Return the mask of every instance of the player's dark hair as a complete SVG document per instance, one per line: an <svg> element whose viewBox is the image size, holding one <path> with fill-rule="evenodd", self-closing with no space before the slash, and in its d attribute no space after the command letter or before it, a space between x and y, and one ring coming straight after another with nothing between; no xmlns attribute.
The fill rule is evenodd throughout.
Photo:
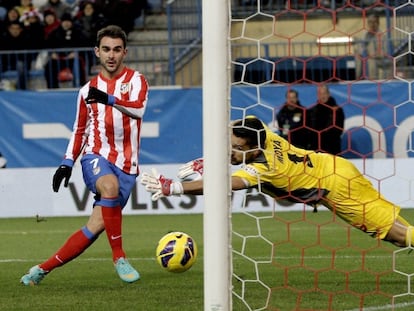
<svg viewBox="0 0 414 311"><path fill-rule="evenodd" d="M247 144L251 146L258 146L262 149L265 149L266 132L263 125L262 121L256 118L246 118L242 120L235 121L232 126L234 127L232 131L234 136L241 138L246 139Z"/></svg>
<svg viewBox="0 0 414 311"><path fill-rule="evenodd" d="M105 27L98 31L97 35L97 39L96 46L99 47L102 39L103 37L118 38L122 39L124 46L125 49L126 47L127 41L127 37L126 33L122 30L122 28L116 25L110 25Z"/></svg>

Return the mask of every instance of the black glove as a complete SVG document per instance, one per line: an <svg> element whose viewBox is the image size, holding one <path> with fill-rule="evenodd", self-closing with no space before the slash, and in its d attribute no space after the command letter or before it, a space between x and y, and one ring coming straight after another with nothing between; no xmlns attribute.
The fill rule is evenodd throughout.
<svg viewBox="0 0 414 311"><path fill-rule="evenodd" d="M61 165L56 171L53 177L53 181L52 185L54 192L58 192L60 185L63 179L65 179L64 186L67 187L68 185L69 180L71 176L72 171L72 167L65 165Z"/></svg>
<svg viewBox="0 0 414 311"><path fill-rule="evenodd" d="M94 87L90 87L89 90L87 98L85 100L87 104L99 103L107 105L113 106L115 102L115 96L111 95L109 95L106 93Z"/></svg>

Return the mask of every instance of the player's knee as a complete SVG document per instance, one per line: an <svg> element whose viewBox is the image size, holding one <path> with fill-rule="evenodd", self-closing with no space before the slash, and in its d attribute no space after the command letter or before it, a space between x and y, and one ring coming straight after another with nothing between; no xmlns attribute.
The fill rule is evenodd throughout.
<svg viewBox="0 0 414 311"><path fill-rule="evenodd" d="M107 175L100 177L96 183L96 187L98 192L100 193L102 197L117 197L119 192L119 188L118 181L115 175Z"/></svg>
<svg viewBox="0 0 414 311"><path fill-rule="evenodd" d="M103 197L114 197L118 196L119 188L117 187L119 186L112 183L105 183L100 187L99 191Z"/></svg>

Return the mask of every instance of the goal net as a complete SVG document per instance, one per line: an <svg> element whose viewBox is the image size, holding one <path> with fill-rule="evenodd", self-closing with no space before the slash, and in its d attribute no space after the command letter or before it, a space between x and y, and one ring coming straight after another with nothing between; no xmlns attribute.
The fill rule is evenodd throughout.
<svg viewBox="0 0 414 311"><path fill-rule="evenodd" d="M413 137L414 111L412 97L412 37L414 29L412 20L413 2L361 1L257 1L229 0L229 48L231 72L230 121L252 115L259 117L275 132L282 130L275 117L285 101L286 90L297 90L301 104L307 108L316 103L318 86L327 85L345 115L345 126L341 144L341 155L352 160L360 170L387 199L403 207L403 214L407 220L414 221L414 215L408 207L413 207ZM370 236L348 225L332 212L322 207L315 210L306 204L293 204L282 200L276 201L257 190L232 192L231 237L232 252L231 301L234 310L413 310L414 304L411 278L414 272L411 247L398 248ZM368 50L363 50L365 37L368 32L379 43ZM371 15L379 16L379 29L375 34L368 21Z"/></svg>

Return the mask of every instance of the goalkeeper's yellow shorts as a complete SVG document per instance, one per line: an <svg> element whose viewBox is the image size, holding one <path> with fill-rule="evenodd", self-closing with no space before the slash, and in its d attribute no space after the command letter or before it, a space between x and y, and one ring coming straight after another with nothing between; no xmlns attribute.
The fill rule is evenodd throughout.
<svg viewBox="0 0 414 311"><path fill-rule="evenodd" d="M349 224L377 238L384 239L387 234L398 217L400 212L400 207L395 205L387 200L374 188L369 180L363 176L351 162L340 161L336 167L336 174L331 177L329 191L330 191L326 197L326 201L322 203L336 215L341 218Z"/></svg>

